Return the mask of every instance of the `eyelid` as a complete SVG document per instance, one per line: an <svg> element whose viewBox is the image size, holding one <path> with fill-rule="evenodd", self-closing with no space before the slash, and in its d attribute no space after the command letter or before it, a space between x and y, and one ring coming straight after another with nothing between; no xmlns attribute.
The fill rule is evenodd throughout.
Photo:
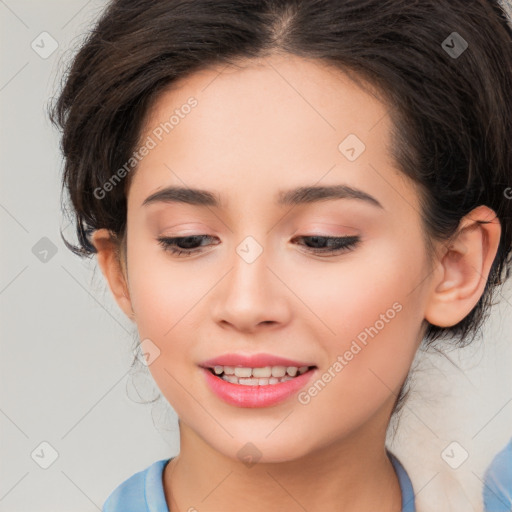
<svg viewBox="0 0 512 512"><path fill-rule="evenodd" d="M310 234L310 233L314 233L319 230L319 236L335 236L356 235L360 235L361 231L353 226L335 222L314 222L301 223L300 226L291 234L294 235L298 231Z"/></svg>
<svg viewBox="0 0 512 512"><path fill-rule="evenodd" d="M292 243L297 240L322 238L335 243L335 247L330 249L326 248L308 248L306 243L307 252L312 255L317 255L326 258L336 257L347 253L353 250L359 246L362 238L358 235L333 236L325 235L299 235L291 239ZM196 248L185 248L181 249L177 247L177 240L191 238L202 239L200 240L218 238L218 237L203 234L195 234L195 235L168 237L158 237L157 242L162 246L164 250L174 255L180 255L191 256L195 254L200 254L204 251L200 247ZM219 245L217 243L212 245Z"/></svg>
<svg viewBox="0 0 512 512"><path fill-rule="evenodd" d="M162 228L158 230L164 232L171 230L176 228L181 230L182 228L185 232L187 236L189 230L191 235L199 234L204 234L203 232L208 230L203 224L193 223L179 223L171 225L166 225ZM173 236L177 236L173 232Z"/></svg>

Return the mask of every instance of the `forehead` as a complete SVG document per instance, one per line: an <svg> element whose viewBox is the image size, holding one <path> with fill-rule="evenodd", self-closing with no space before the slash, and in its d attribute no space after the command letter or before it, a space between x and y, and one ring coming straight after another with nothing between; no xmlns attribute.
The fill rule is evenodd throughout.
<svg viewBox="0 0 512 512"><path fill-rule="evenodd" d="M382 190L386 186L383 174L395 165L389 154L390 123L387 106L368 89L364 90L343 73L318 61L280 55L242 62L236 66L218 66L197 72L179 80L158 97L147 114L140 139L143 144L151 138L155 145L138 164L129 193L129 203L140 205L149 195L166 186L178 186L217 191L225 207L238 202L240 207L248 205L247 200L256 202L265 197L276 197L276 192L303 185L331 185L344 183L355 188L364 188L371 194L380 190L380 195L393 195L392 190ZM346 157L347 144L361 154L355 159ZM394 169L392 173L398 187L408 186Z"/></svg>

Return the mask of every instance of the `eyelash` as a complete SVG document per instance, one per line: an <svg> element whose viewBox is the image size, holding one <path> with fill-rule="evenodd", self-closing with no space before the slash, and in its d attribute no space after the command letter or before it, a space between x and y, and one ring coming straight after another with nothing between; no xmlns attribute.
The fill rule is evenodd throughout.
<svg viewBox="0 0 512 512"><path fill-rule="evenodd" d="M309 236L301 236L294 239L318 239L333 243L337 246L333 249L323 248L307 248L314 254L321 254L325 256L336 255L353 250L360 243L360 237L355 235L351 236L338 237L334 237L315 235ZM169 252L176 256L184 255L186 257L201 251L201 248L183 249L176 247L179 241L190 239L213 239L208 235L191 235L180 237L161 237L156 239L164 250Z"/></svg>

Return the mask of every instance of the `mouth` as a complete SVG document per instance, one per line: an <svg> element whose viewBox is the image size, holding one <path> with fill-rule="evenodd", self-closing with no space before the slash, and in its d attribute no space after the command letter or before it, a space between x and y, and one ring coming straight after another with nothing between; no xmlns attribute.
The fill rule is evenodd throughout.
<svg viewBox="0 0 512 512"><path fill-rule="evenodd" d="M266 407L275 406L289 399L306 386L317 373L317 366L262 366L258 367L217 365L200 367L205 378L205 383L216 396L228 404L245 408Z"/></svg>
<svg viewBox="0 0 512 512"><path fill-rule="evenodd" d="M316 369L316 366L303 366L299 367L293 366L276 366L254 367L228 366L216 365L212 367L205 367L210 373L228 383L249 386L272 386L292 380L312 370Z"/></svg>

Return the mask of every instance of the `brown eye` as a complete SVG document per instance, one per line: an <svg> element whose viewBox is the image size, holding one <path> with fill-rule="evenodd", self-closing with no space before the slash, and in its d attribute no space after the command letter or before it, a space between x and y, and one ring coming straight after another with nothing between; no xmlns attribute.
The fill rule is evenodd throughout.
<svg viewBox="0 0 512 512"><path fill-rule="evenodd" d="M161 237L157 239L159 243L164 249L164 250L176 255L189 255L197 252L201 252L201 247L200 242L205 239L213 239L213 237L206 235L189 235L191 236L175 237Z"/></svg>
<svg viewBox="0 0 512 512"><path fill-rule="evenodd" d="M294 240L298 239L307 241L306 246L307 249L314 253L325 254L336 254L351 250L360 242L360 237L356 235L340 237L334 237L314 235L315 236L304 236L296 237Z"/></svg>

